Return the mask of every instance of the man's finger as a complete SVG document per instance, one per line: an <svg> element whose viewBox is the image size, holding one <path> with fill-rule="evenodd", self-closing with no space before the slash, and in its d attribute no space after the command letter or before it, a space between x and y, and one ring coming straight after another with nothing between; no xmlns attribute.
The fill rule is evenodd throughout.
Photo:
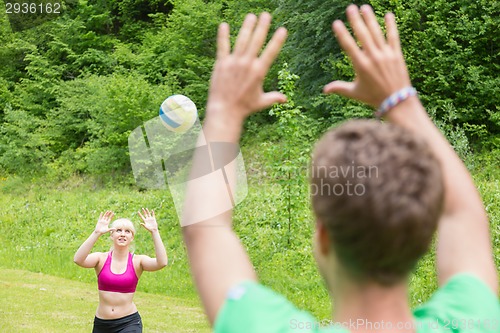
<svg viewBox="0 0 500 333"><path fill-rule="evenodd" d="M263 68L266 73L279 53L287 37L287 31L285 28L281 27L276 30L276 31L264 50L263 51L260 57L261 62L262 60Z"/></svg>
<svg viewBox="0 0 500 333"><path fill-rule="evenodd" d="M258 23L256 28L254 32L249 45L248 46L247 54L253 57L257 56L258 53L261 49L266 39L269 29L271 21L271 14L264 12L259 17Z"/></svg>
<svg viewBox="0 0 500 333"><path fill-rule="evenodd" d="M342 81L333 81L325 86L323 90L325 94L326 93L329 94L333 93L344 96L350 98L354 98L353 93L354 87L354 83L350 82Z"/></svg>
<svg viewBox="0 0 500 333"><path fill-rule="evenodd" d="M383 33L373 11L372 7L368 5L362 5L361 9L363 16L363 18L376 46L381 47L385 44L385 41Z"/></svg>
<svg viewBox="0 0 500 333"><path fill-rule="evenodd" d="M254 14L249 14L246 16L238 35L234 49L234 54L238 55L242 55L246 50L250 41L255 25L257 19Z"/></svg>
<svg viewBox="0 0 500 333"><path fill-rule="evenodd" d="M360 42L363 48L368 51L373 48L375 44L369 31L363 19L360 14L358 7L355 5L350 5L347 9L347 17L352 27L354 33L356 37Z"/></svg>
<svg viewBox="0 0 500 333"><path fill-rule="evenodd" d="M363 55L360 49L354 39L349 32L342 21L338 20L333 22L332 28L341 47L346 53L354 64L358 63L359 60Z"/></svg>
<svg viewBox="0 0 500 333"><path fill-rule="evenodd" d="M285 103L287 100L286 96L282 93L275 91L271 92L265 93L261 96L259 106L260 109L265 109L277 103Z"/></svg>
<svg viewBox="0 0 500 333"><path fill-rule="evenodd" d="M385 17L385 21L387 33L387 40L392 49L400 52L401 50L399 35L397 27L395 20L395 17L393 13L388 13Z"/></svg>
<svg viewBox="0 0 500 333"><path fill-rule="evenodd" d="M229 28L229 26L227 23L223 23L219 25L217 39L217 58L220 59L225 57L230 54Z"/></svg>

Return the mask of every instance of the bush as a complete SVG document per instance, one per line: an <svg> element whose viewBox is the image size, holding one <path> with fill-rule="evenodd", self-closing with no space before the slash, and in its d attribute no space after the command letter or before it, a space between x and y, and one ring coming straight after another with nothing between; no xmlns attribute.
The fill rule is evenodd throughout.
<svg viewBox="0 0 500 333"><path fill-rule="evenodd" d="M129 169L128 152L128 137L131 131L153 117L157 116L159 107L163 100L172 93L170 87L150 85L141 75L132 73L128 74L114 74L110 76L93 76L68 82L60 87L58 99L60 107L51 112L51 132L55 142L60 144L59 153L69 149L80 152L77 154L85 158L85 171L92 173L104 173Z"/></svg>

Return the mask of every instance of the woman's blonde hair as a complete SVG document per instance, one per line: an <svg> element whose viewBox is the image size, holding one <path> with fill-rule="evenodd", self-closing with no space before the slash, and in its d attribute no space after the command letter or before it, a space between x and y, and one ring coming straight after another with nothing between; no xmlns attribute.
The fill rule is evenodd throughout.
<svg viewBox="0 0 500 333"><path fill-rule="evenodd" d="M127 228L131 230L135 238L135 235L136 231L133 222L128 219L124 218L121 218L116 220L111 224L110 228L118 229L119 228Z"/></svg>
<svg viewBox="0 0 500 333"><path fill-rule="evenodd" d="M133 236L135 239L135 235L136 231L133 222L128 219L124 218L120 218L116 220L110 225L110 228L118 229L119 228L126 228L131 230ZM131 243L129 247L130 252L135 252L135 248L134 243ZM112 243L110 250L111 252L113 249L113 245ZM110 234L110 239L113 232L113 230Z"/></svg>

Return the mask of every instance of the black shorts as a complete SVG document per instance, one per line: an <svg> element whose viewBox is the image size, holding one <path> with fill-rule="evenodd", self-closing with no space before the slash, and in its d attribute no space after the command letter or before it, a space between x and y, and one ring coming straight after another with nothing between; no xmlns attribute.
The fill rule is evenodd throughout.
<svg viewBox="0 0 500 333"><path fill-rule="evenodd" d="M140 316L138 312L129 315L121 318L115 319L102 319L95 317L94 320L94 324L92 333L142 333L142 321Z"/></svg>

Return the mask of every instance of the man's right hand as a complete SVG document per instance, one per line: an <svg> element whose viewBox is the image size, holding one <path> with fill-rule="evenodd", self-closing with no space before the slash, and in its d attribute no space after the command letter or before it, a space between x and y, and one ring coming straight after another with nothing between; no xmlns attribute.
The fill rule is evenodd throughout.
<svg viewBox="0 0 500 333"><path fill-rule="evenodd" d="M376 108L380 106L385 99L395 92L411 85L409 76L401 49L399 37L394 15L390 13L386 15L385 19L387 31L387 39L385 38L372 9L369 5L363 5L360 10L356 5L352 5L347 8L347 16L360 46L347 30L343 22L338 20L333 23L333 29L341 47L351 59L356 75L354 82L334 81L324 87L324 93L334 93L366 103Z"/></svg>

